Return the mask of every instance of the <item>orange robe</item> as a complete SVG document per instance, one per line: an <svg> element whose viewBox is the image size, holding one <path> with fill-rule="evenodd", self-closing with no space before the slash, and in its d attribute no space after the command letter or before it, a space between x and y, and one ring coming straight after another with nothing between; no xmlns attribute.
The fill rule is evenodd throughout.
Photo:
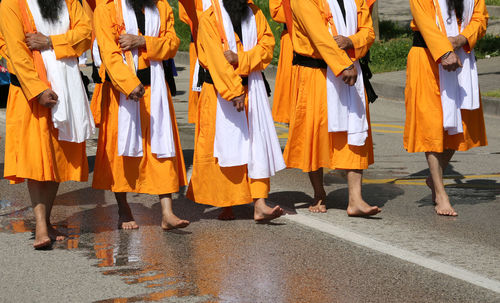
<svg viewBox="0 0 500 303"><path fill-rule="evenodd" d="M24 98L21 88L10 83L9 88L9 92L7 100L6 117L6 132L4 140L5 140L4 167L4 174L5 176L16 174L17 153L19 146L19 138L16 134L19 129L21 121L23 107L19 106L19 102L14 101L20 98ZM13 78L13 69L12 64L8 56L7 47L0 30L0 56L6 59L6 67ZM10 183L17 183L23 180L11 180Z"/></svg>
<svg viewBox="0 0 500 303"><path fill-rule="evenodd" d="M486 134L482 106L475 110L461 110L463 127L463 133L449 136L443 127L443 116L439 82L439 68L438 64L442 55L454 49L445 34L440 31L436 24L435 8L432 0L411 0L410 5L414 19L411 24L411 28L415 31L420 31L428 48L412 47L409 53L407 63L407 75L405 92L406 118L404 133L404 147L409 152L442 152L447 149L464 151L474 147L487 145ZM486 9L485 2L481 0L476 0L473 15L470 23L462 33L468 40L468 51L476 45L477 41L485 35L488 16Z"/></svg>
<svg viewBox="0 0 500 303"><path fill-rule="evenodd" d="M268 179L250 179L247 174L247 166L223 167L218 166L217 159L213 157L216 120L217 98L217 92L226 100L231 100L246 93L246 88L242 85L240 75L245 76L255 71L261 71L271 62L275 42L270 28L264 15L260 9L253 4L249 4L253 11L256 18L258 41L256 46L248 52L243 51L243 45L237 37L238 57L239 66L235 69L228 63L224 56L220 37L213 9L210 8L201 15L198 36L198 53L201 66L209 70L215 84L204 83L198 105L198 118L195 131L195 148L193 164L193 171L187 195L189 199L202 204L224 207L250 203L257 198L267 198L270 184Z"/></svg>
<svg viewBox="0 0 500 303"><path fill-rule="evenodd" d="M200 93L192 90L193 84L193 79L196 62L198 58L196 49L195 34L194 34L197 29L196 25L197 23L190 19L189 15L184 7L180 1L179 4L179 19L183 22L190 26L192 40L189 47L190 65L190 75L188 91L189 91L188 104L188 123L196 123L196 117L197 105ZM201 15L203 11L203 4L200 0L195 0L196 12L197 16Z"/></svg>
<svg viewBox="0 0 500 303"><path fill-rule="evenodd" d="M289 123L290 117L290 110L292 99L291 93L292 89L292 71L293 49L291 39L287 29L284 29L281 34L280 47L280 53L277 72L275 82L275 87L274 91L272 113L273 117L276 122ZM271 15L274 21L281 23L286 23L284 9L282 5L282 0L269 0L269 7Z"/></svg>
<svg viewBox="0 0 500 303"><path fill-rule="evenodd" d="M18 138L19 148L12 147L10 140L6 140L6 169L4 173L5 178L15 182L22 182L25 178L40 181L51 181L62 182L71 180L76 181L86 181L88 177L88 165L85 148L85 143L75 143L58 140L58 131L53 126L50 109L42 106L37 102L37 96L49 88L39 77L34 66L32 53L24 42L25 30L21 16L18 0L3 0L0 10L0 25L6 43L14 74L18 77L21 85L22 93L16 93L9 97L9 101L15 109L12 113L20 111L15 124L17 129L12 135ZM88 17L84 13L81 5L78 0L66 0L70 18L70 28L65 34L50 36L57 59L73 57L78 57L90 47L91 29ZM33 25L32 15L28 14ZM12 154L15 150L16 156Z"/></svg>
<svg viewBox="0 0 500 303"><path fill-rule="evenodd" d="M164 194L177 192L179 187L187 184L184 162L172 99L169 92L169 101L172 125L176 149L176 156L169 158L158 158L151 151L150 122L150 106L151 86L145 86L145 95L140 101L140 114L144 157L128 157L118 156L118 116L120 92L128 96L141 82L123 61L122 52L118 43L120 25L116 22L116 12L114 2L110 0L105 3L99 4L94 12L95 32L100 49L101 57L107 73L112 82L105 81L102 90L102 102L100 110L101 121L93 182L93 188L109 190L116 192L132 192L154 194ZM180 43L174 29L174 16L171 8L167 1L161 0L156 3L160 14L161 25L159 37L144 36L146 43L145 47L138 50L138 69L144 69L150 65L149 60L166 60L175 56Z"/></svg>
<svg viewBox="0 0 500 303"><path fill-rule="evenodd" d="M347 144L347 132L328 132L326 73L326 69L310 68L294 64L292 77L293 81L292 89L293 106L290 113L289 139L284 152L284 158L288 167L301 169L306 172L315 171L323 167L334 169L366 169L373 161L373 146L370 128L364 146L352 146ZM346 52L340 49L328 30L327 21L323 14L323 0L291 0L291 7L293 14L293 26L292 39L294 51L301 55L325 60L336 76L340 75L344 69L350 66L353 60L361 58L366 54L374 40L374 33L369 9L364 0L356 0L358 11L358 32L350 37L355 48ZM369 117L368 100L366 102L368 125Z"/></svg>

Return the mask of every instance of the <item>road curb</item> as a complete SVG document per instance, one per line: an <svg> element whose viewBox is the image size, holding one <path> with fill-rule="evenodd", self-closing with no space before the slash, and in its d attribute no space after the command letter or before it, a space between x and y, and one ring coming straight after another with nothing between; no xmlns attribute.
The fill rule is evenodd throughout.
<svg viewBox="0 0 500 303"><path fill-rule="evenodd" d="M491 16L500 17L500 6L488 5L487 6L487 11L491 18Z"/></svg>

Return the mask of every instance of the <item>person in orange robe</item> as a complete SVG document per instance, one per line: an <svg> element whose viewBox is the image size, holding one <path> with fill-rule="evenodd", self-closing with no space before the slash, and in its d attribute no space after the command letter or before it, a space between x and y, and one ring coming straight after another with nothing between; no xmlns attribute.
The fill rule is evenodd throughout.
<svg viewBox="0 0 500 303"><path fill-rule="evenodd" d="M286 23L286 19L282 0L269 0L269 7L271 15L274 21L286 24L281 34L280 47L280 52L277 72L275 80L275 86L272 111L273 117L276 122L289 123L290 119L290 110L292 99L291 93L292 89L292 70L293 50L291 38Z"/></svg>
<svg viewBox="0 0 500 303"><path fill-rule="evenodd" d="M241 105L247 97L247 86L242 85L242 77L247 76L252 72L263 70L271 62L275 43L271 30L263 13L258 7L249 2L239 0L233 5L239 5L244 9L247 5L254 11L257 27L257 45L249 51L243 51L243 46L238 36L236 40L238 53L223 50L218 25L213 6L201 15L198 34L198 53L200 64L208 78L204 81L198 104L198 118L195 130L195 148L193 164L193 171L188 190L187 197L197 203L224 208L218 219L225 220L233 219L232 206L246 204L254 202L254 220L259 221L273 219L282 215L283 211L279 206L271 208L265 202L270 189L270 179L252 179L248 177L247 165L240 166L224 167L219 166L218 161L214 156L214 147L218 93L224 99ZM236 64L237 68L229 62L229 58ZM237 22L241 22L241 15L239 21L233 21L233 25ZM228 15L233 15L228 9Z"/></svg>
<svg viewBox="0 0 500 303"><path fill-rule="evenodd" d="M35 24L26 3L15 0L3 0L0 9L0 25L7 47L15 82L19 82L21 91L15 89L9 98L10 118L14 117L14 123L7 122L14 140L6 140L6 157L4 177L14 182L20 182L28 178L28 187L36 219L35 248L45 248L50 246L51 240L61 240L65 237L50 225L50 215L59 184L66 181L88 181L88 165L85 148L85 144L58 140L58 132L51 120L51 108L57 103L58 96L41 77L47 77L35 70L34 52L53 48L57 60L64 58L77 58L90 47L91 28L89 22L78 0L66 0L70 22L70 28L65 34L46 36L40 33L28 33L28 24ZM60 11L49 5L41 5L44 20L58 20ZM39 4L45 0L39 0Z"/></svg>
<svg viewBox="0 0 500 303"><path fill-rule="evenodd" d="M189 92L188 103L188 123L196 123L196 113L198 100L199 96L199 92L193 90L193 79L195 68L196 63L198 58L196 48L196 43L194 39L197 28L197 20L192 20L184 7L180 1L179 4L179 19L186 24L190 26L191 34L191 41L189 46L190 66ZM203 5L201 1L195 0L196 12L198 16L203 12Z"/></svg>
<svg viewBox="0 0 500 303"><path fill-rule="evenodd" d="M407 63L407 75L405 92L406 118L404 133L404 147L409 153L425 152L430 171L426 182L431 191L436 213L440 215L447 215L456 216L457 212L453 208L445 191L443 181L443 173L449 162L456 151L465 151L471 148L487 145L487 141L482 106L474 110L461 110L463 133L451 135L443 128L443 112L440 92L439 63L441 63L444 69L454 71L460 66L460 61L455 51L463 47L466 52L470 52L481 38L485 35L488 17L484 0L475 0L471 21L461 34L455 37L449 37L439 29L436 23L436 9L432 0L411 0L410 5L413 17L411 28L422 43L418 45L414 44L409 53Z"/></svg>
<svg viewBox="0 0 500 303"><path fill-rule="evenodd" d="M352 63L365 55L374 40L374 34L371 17L365 0L356 0L358 29L356 34L346 37L338 35L334 37L329 31L325 0L294 0L290 2L293 18L292 44L297 57L302 55L303 60L316 63L310 68L299 62L293 66L292 107L290 117L289 138L284 153L285 162L289 168L297 168L309 173L309 177L314 190L314 201L309 210L313 212L326 212L326 194L323 184L323 167L346 170L349 190L349 204L346 213L351 216L375 215L381 211L378 207L368 205L361 196L362 171L373 163L373 147L370 127L368 131L368 135L363 146L347 145L347 132L328 132L326 66L330 67L334 75L343 79L346 84L354 85L357 78L357 70ZM369 125L368 103L366 103L366 117Z"/></svg>
<svg viewBox="0 0 500 303"><path fill-rule="evenodd" d="M99 5L94 12L95 31L107 78L102 89L101 120L93 184L94 188L114 191L119 209L119 228L130 229L138 228L126 198L126 192L145 193L159 195L163 215L161 225L163 229L183 228L190 222L178 218L172 211L172 193L178 192L180 186L187 185L184 161L176 121L171 95L167 93L175 147L175 156L166 158L159 157L151 151L151 86L146 79L138 79L142 69L149 75L150 60L161 61L174 57L178 49L180 41L175 32L173 11L166 0L150 1L130 0L129 5L136 8L136 16L140 14L146 5L157 7L160 15L160 29L158 37L147 36L140 30L139 35L123 34L118 31L123 26L118 23L114 0L109 0ZM119 156L118 140L120 93L140 103L140 124L142 139L143 157ZM138 49L137 75L123 62L122 52Z"/></svg>

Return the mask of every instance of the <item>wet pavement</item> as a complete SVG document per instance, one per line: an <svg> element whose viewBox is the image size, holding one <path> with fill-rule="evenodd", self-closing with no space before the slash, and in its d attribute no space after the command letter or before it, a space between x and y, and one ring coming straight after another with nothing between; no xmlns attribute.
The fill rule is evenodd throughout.
<svg viewBox="0 0 500 303"><path fill-rule="evenodd" d="M424 156L407 154L402 147L403 103L380 99L371 108L376 163L366 172L363 193L369 203L383 207L383 212L372 219L348 218L345 213L347 197L345 177L340 171L326 171L325 182L328 194L328 214L309 214L307 208L312 192L306 175L296 170L283 171L273 178L269 201L283 206L289 213L271 224L254 224L251 205L236 207L237 220L229 222L217 221L219 209L195 204L179 193L174 203L175 212L191 221L191 225L184 230L165 232L160 229L161 209L157 196L129 194L129 200L140 229L135 231L117 230L117 208L112 193L90 189L90 183L66 183L61 185L53 212L52 224L69 235L69 239L55 245L51 251L34 251L31 246L34 221L25 184L11 185L0 179L0 301L11 302L147 302L151 301L170 302L500 302L500 219L500 133L500 118L486 117L490 146L457 154L446 174L447 190L459 214L457 218L435 217L429 193L423 181L427 172ZM187 94L182 91L175 104L185 157L189 170L193 152L193 126L187 123ZM95 152L95 141L90 140L87 147L91 166ZM186 87L185 69L181 66L177 86ZM287 137L286 127L278 124L277 130L283 145ZM4 112L0 112L0 137L4 135ZM0 156L3 160L4 145L0 143Z"/></svg>

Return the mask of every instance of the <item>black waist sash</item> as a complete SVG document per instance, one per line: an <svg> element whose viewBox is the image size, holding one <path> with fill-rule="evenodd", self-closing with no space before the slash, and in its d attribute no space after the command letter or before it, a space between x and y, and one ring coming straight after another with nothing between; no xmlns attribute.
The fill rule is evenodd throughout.
<svg viewBox="0 0 500 303"><path fill-rule="evenodd" d="M306 67L313 68L325 69L328 67L327 66L326 62L322 59L318 59L306 56L304 56L294 52L294 54L292 64Z"/></svg>
<svg viewBox="0 0 500 303"><path fill-rule="evenodd" d="M200 66L198 76L198 81L197 86L200 87L205 83L211 84L213 85L214 83L209 71ZM264 74L265 73L262 73L263 79L268 97L272 96L271 95L271 89L269 83L266 78ZM244 86L248 86L248 77L241 76L242 81L242 85Z"/></svg>
<svg viewBox="0 0 500 303"><path fill-rule="evenodd" d="M19 80L16 75L11 73L10 76L10 84L11 84L17 87L21 87L21 85L19 81Z"/></svg>
<svg viewBox="0 0 500 303"><path fill-rule="evenodd" d="M204 84L202 83L214 84L214 83L209 71L200 66L198 76L198 81L197 86L200 87ZM248 84L248 77L241 77L243 86L247 86Z"/></svg>
<svg viewBox="0 0 500 303"><path fill-rule="evenodd" d="M413 47L417 47L428 48L424 39L420 31L414 31L413 40Z"/></svg>
<svg viewBox="0 0 500 303"><path fill-rule="evenodd" d="M151 85L151 71L150 67L148 67L144 69L138 69L136 73L137 78L139 79L141 83L145 86ZM111 82L111 80L106 70L106 76L105 81Z"/></svg>

